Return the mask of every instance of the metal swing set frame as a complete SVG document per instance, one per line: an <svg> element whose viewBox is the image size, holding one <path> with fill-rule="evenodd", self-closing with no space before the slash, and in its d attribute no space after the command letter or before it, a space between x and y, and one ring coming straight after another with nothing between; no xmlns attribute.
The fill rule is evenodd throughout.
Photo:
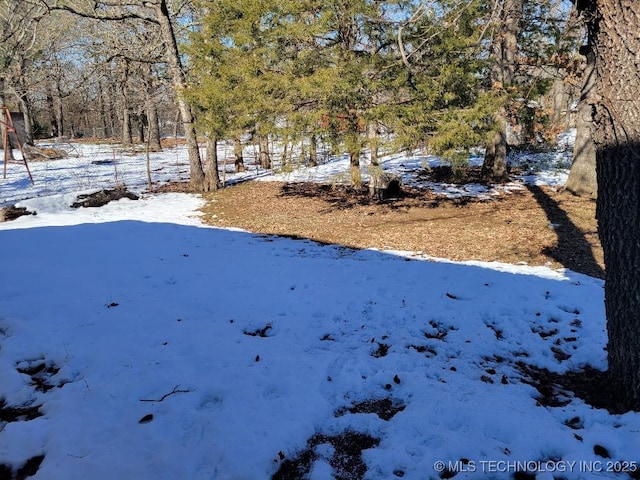
<svg viewBox="0 0 640 480"><path fill-rule="evenodd" d="M8 135L13 134L17 145L22 156L22 161L14 161L14 163L23 163L26 169L32 184L34 183L21 142L20 141L8 107L4 106L0 106L0 123L3 127L3 137L2 141L4 156L3 178L7 179L7 165L9 161L9 148L11 148Z"/></svg>

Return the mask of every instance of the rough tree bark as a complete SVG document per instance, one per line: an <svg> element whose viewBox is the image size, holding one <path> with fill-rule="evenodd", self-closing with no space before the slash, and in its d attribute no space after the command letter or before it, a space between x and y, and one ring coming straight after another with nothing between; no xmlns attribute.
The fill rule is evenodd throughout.
<svg viewBox="0 0 640 480"><path fill-rule="evenodd" d="M595 198L597 194L596 161L596 155L595 146L591 137L592 117L592 106L589 101L594 85L594 71L595 55L591 46L587 45L580 50L586 56L586 61L582 76L583 83L580 100L578 106L576 122L576 137L573 150L573 160L569 176L565 186L567 190L576 195Z"/></svg>
<svg viewBox="0 0 640 480"><path fill-rule="evenodd" d="M493 43L491 52L493 63L491 71L491 79L494 89L506 91L514 80L516 59L518 51L517 42L523 8L523 0L504 0L498 19L499 23L499 32ZM506 158L507 154L507 131L508 115L506 107L500 107L494 116L495 131L487 146L482 171L485 177L493 181L505 181L508 177Z"/></svg>
<svg viewBox="0 0 640 480"><path fill-rule="evenodd" d="M161 151L162 149L160 137L160 131L157 106L154 97L155 87L150 63L142 68L145 90L145 108L148 126L148 143L151 150L157 152Z"/></svg>
<svg viewBox="0 0 640 480"><path fill-rule="evenodd" d="M184 97L184 90L186 86L186 77L177 44L175 33L167 5L166 0L160 0L155 7L157 19L160 26L164 43L167 50L166 55L173 85L176 91L178 107L181 117L187 144L190 169L190 186L193 191L206 191L206 181L199 150L193 113L190 106Z"/></svg>
<svg viewBox="0 0 640 480"><path fill-rule="evenodd" d="M268 137L265 135L259 135L258 137L259 155L259 159L261 167L265 169L271 169L271 158L269 153L268 142Z"/></svg>
<svg viewBox="0 0 640 480"><path fill-rule="evenodd" d="M609 381L617 401L628 408L640 411L640 98L638 94L640 89L640 4L637 0L581 0L579 5L587 22L589 34L595 57L595 78L594 93L590 100L593 107L598 186L597 215L600 238L603 247L606 270L605 277L605 304L607 320L608 341Z"/></svg>
<svg viewBox="0 0 640 480"><path fill-rule="evenodd" d="M206 188L207 191L215 191L219 189L223 186L219 176L218 165L217 142L217 137L213 135L209 135L207 139L206 150L206 165L205 174L207 183Z"/></svg>

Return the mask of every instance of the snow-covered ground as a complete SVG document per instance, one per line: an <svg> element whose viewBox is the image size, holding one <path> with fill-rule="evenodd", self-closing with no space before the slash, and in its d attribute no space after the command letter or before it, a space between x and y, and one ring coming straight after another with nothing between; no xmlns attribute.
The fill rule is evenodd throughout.
<svg viewBox="0 0 640 480"><path fill-rule="evenodd" d="M39 214L0 224L0 466L0 478L24 477L41 460L35 479L193 479L250 480L275 478L360 479L355 459L350 465L342 444L350 440L367 447L362 453L366 479L438 479L443 469L457 470L456 479L513 478L516 469L538 479L629 478L615 469L635 470L639 457L640 414L613 415L573 398L564 407L540 407L535 388L525 383L517 362L558 372L606 366L603 282L585 275L539 267L425 260L406 252L361 251L202 225L199 217L200 197L186 194L145 194L137 201L124 199L99 208L68 208L78 192L114 186L115 166L90 162L111 157L97 147L87 147L80 157L30 166L36 183L30 187L24 166L10 164L8 178L1 181L0 204L18 203ZM152 156L154 181L186 178L186 155L181 148ZM147 184L143 157L123 157L116 162L119 180L141 193ZM531 181L557 179L567 171L556 166L533 169ZM306 174L317 181L340 172L339 162L329 162ZM389 158L384 167L422 161L426 159ZM283 475L292 460L303 469L298 477Z"/></svg>
<svg viewBox="0 0 640 480"><path fill-rule="evenodd" d="M68 156L62 159L28 162L28 168L35 182L30 181L27 169L20 160L8 164L6 178L0 182L0 207L35 197L46 197L67 193L88 192L113 187L118 184L125 184L132 192L141 193L149 187L144 146L137 149L123 149L113 144L53 143L43 143L38 146L54 148L67 152ZM551 185L563 185L566 180L571 162L571 144L575 136L575 130L560 136L558 150L543 154L516 154L510 160L511 165L525 168L526 172L516 182L493 188L475 184L463 186L425 182L420 174L424 169L443 164L438 157L417 152L410 154L392 154L384 156L381 161L381 167L401 175L404 184L424 188L449 196L472 195L490 195L500 190L520 189L523 182ZM222 141L218 145L218 158L227 161L226 172L221 171L220 176L227 184L250 180L273 181L300 181L344 183L349 181L349 156L333 157L323 154L319 166L311 167L301 163L285 166L280 165L281 151L277 145L273 146L276 151L273 156L274 170L262 170L256 160L257 154L256 149L250 145L243 148L247 172L233 173L232 147ZM149 160L151 179L155 186L171 181L186 181L189 177L189 164L185 148L179 147L150 153ZM361 168L362 178L368 181L369 169L368 153L364 153ZM481 164L482 156L471 156L470 165ZM20 154L16 149L15 158L20 159Z"/></svg>

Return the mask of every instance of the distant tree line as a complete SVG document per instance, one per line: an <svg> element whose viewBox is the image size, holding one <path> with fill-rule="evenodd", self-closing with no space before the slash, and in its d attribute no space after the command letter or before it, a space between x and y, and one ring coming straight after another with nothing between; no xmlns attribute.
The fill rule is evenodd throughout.
<svg viewBox="0 0 640 480"><path fill-rule="evenodd" d="M507 179L506 153L509 146L543 146L568 126L570 113L582 86L578 74L583 58L578 51L585 35L571 3L563 0L432 0L420 2L413 0L263 0L156 0L152 1L0 0L3 35L0 51L0 102L23 112L29 142L40 136L117 138L125 144L144 140L159 150L161 134L185 133L191 145L192 185L195 191L219 188L215 155L201 160L195 137L212 145L219 140L241 142L250 134L258 149L262 167L271 167L274 140L285 146L281 161L317 162L319 144L349 155L355 181L364 151L374 166L381 152L421 149L440 155L455 167L463 164L471 147L486 147L485 176L492 181ZM243 168L240 155L236 167Z"/></svg>

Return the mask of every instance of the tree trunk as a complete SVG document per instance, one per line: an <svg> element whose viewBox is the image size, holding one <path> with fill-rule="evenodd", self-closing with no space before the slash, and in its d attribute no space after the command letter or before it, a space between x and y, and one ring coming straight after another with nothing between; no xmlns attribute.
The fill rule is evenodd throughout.
<svg viewBox="0 0 640 480"><path fill-rule="evenodd" d="M289 153L289 139L286 135L283 139L284 146L283 149L281 156L281 167L283 168L287 165L288 161Z"/></svg>
<svg viewBox="0 0 640 480"><path fill-rule="evenodd" d="M223 186L219 176L218 166L217 143L217 137L213 135L209 135L206 146L206 167L205 171L206 183L206 191L215 191Z"/></svg>
<svg viewBox="0 0 640 480"><path fill-rule="evenodd" d="M140 111L135 117L136 121L137 134L139 143L144 143L146 138L145 131L145 127L147 122L146 115L144 111Z"/></svg>
<svg viewBox="0 0 640 480"><path fill-rule="evenodd" d="M131 117L128 101L127 89L127 85L129 73L129 69L128 62L125 61L123 66L122 75L120 79L120 93L122 105L122 129L121 140L122 144L127 145L132 144Z"/></svg>
<svg viewBox="0 0 640 480"><path fill-rule="evenodd" d="M56 129L57 133L56 136L59 140L66 134L65 121L61 88L60 83L60 79L56 77L53 87L55 87L51 90L52 98L52 116L55 120Z"/></svg>
<svg viewBox="0 0 640 480"><path fill-rule="evenodd" d="M491 79L494 89L501 91L506 97L508 89L514 81L515 69L518 50L517 42L523 10L523 0L503 0L498 20L499 30L492 46L492 60ZM488 179L494 181L505 181L508 177L506 158L507 154L507 133L508 117L506 107L501 107L494 116L495 132L491 137L487 145L485 158L482 169L483 175Z"/></svg>
<svg viewBox="0 0 640 480"><path fill-rule="evenodd" d="M185 99L183 91L186 85L186 78L177 44L175 33L167 6L166 0L160 0L156 7L156 14L161 30L166 49L167 60L174 88L176 92L178 105L186 138L190 168L190 181L191 189L195 191L205 191L205 175L201 161L193 113L190 106Z"/></svg>
<svg viewBox="0 0 640 480"><path fill-rule="evenodd" d="M564 118L563 114L567 107L567 98L568 100L567 90L564 79L559 76L559 77L555 79L550 93L552 101L553 113L552 122L554 126L558 126L564 123Z"/></svg>
<svg viewBox="0 0 640 480"><path fill-rule="evenodd" d="M566 184L566 189L576 195L597 198L596 157L595 146L591 137L592 120L592 106L589 102L589 97L592 93L594 82L594 68L595 56L591 46L585 46L582 50L586 57L586 63L583 73L583 84L577 113L576 126L576 137L574 145L572 166Z"/></svg>
<svg viewBox="0 0 640 480"><path fill-rule="evenodd" d="M20 108L22 115L24 127L24 137L21 142L24 144L34 146L34 136L33 121L31 111L31 106L28 98L26 93L18 95L18 100Z"/></svg>
<svg viewBox="0 0 640 480"><path fill-rule="evenodd" d="M158 152L162 151L160 132L159 120L157 106L153 98L148 98L146 108L148 127L149 144L152 151Z"/></svg>
<svg viewBox="0 0 640 480"><path fill-rule="evenodd" d="M131 118L129 110L126 104L126 99L123 99L122 122L122 135L121 140L124 145L129 145L132 143L131 122Z"/></svg>
<svg viewBox="0 0 640 480"><path fill-rule="evenodd" d="M488 144L486 148L484 161L482 167L482 176L493 181L505 181L508 177L506 160L507 154L507 117L505 108L500 108L498 112L494 115L494 123L496 127L492 139Z"/></svg>
<svg viewBox="0 0 640 480"><path fill-rule="evenodd" d="M238 138L233 139L233 148L235 160L235 173L245 172L246 170L244 163L243 152L243 148L241 140Z"/></svg>
<svg viewBox="0 0 640 480"><path fill-rule="evenodd" d="M115 105L116 93L116 87L113 82L108 85L106 99L106 105L108 114L109 126L109 132L108 137L115 137L117 129L117 114Z"/></svg>
<svg viewBox="0 0 640 480"><path fill-rule="evenodd" d="M104 138L108 137L108 121L107 114L105 106L104 97L104 92L103 90L102 79L97 82L98 93L97 91L97 97L98 107L100 119L102 133L102 137Z"/></svg>
<svg viewBox="0 0 640 480"><path fill-rule="evenodd" d="M46 99L49 116L50 128L50 133L53 138L58 137L58 131L59 131L56 118L54 105L53 98L50 93L47 93Z"/></svg>
<svg viewBox="0 0 640 480"><path fill-rule="evenodd" d="M0 124L0 148L4 149L4 143L3 141L5 137L8 143L8 147L4 153L3 151L3 160L10 161L14 161L13 146L11 135L7 134L4 123L1 123ZM0 75L0 106L6 106L5 91L5 84L4 80ZM2 114L0 118L4 122L4 112L1 112Z"/></svg>
<svg viewBox="0 0 640 480"><path fill-rule="evenodd" d="M153 152L158 152L162 150L160 138L160 131L158 113L156 102L154 98L155 84L152 74L151 66L150 64L145 67L143 67L142 72L145 85L145 108L147 121L148 135L148 141L149 147Z"/></svg>
<svg viewBox="0 0 640 480"><path fill-rule="evenodd" d="M607 318L609 378L616 401L631 409L640 411L640 103L638 95L640 88L640 35L640 3L636 0L592 0L582 2L588 24L590 40L595 56L595 94L592 98L598 184L597 214L599 234L603 248L606 268L605 279L605 305Z"/></svg>
<svg viewBox="0 0 640 480"><path fill-rule="evenodd" d="M312 134L310 140L309 164L309 165L313 167L318 165L317 154L317 136L314 134Z"/></svg>
<svg viewBox="0 0 640 480"><path fill-rule="evenodd" d="M370 152L370 161L371 165L375 166L379 165L378 152L378 146L379 142L376 121L371 121L368 126L368 136Z"/></svg>
<svg viewBox="0 0 640 480"><path fill-rule="evenodd" d="M268 147L268 137L265 135L259 135L258 139L259 149L259 159L261 167L265 169L271 169L271 160Z"/></svg>

